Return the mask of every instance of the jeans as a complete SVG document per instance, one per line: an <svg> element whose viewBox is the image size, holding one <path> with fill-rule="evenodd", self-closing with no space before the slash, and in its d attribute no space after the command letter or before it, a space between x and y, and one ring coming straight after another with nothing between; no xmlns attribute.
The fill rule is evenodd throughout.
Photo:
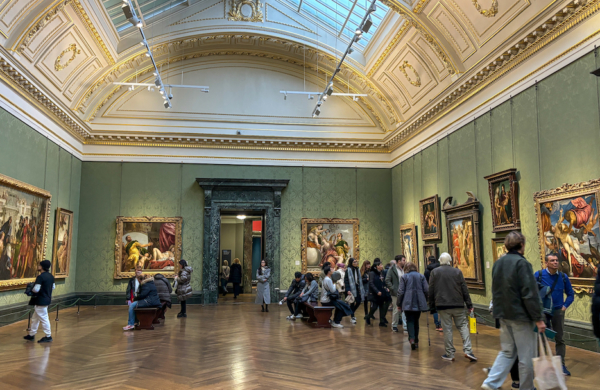
<svg viewBox="0 0 600 390"><path fill-rule="evenodd" d="M237 297L240 293L240 283L233 283L234 297Z"/></svg>
<svg viewBox="0 0 600 390"><path fill-rule="evenodd" d="M421 311L404 311L406 316L407 326L408 335L409 339L413 339L415 343L419 343L419 320L421 315Z"/></svg>
<svg viewBox="0 0 600 390"><path fill-rule="evenodd" d="M334 317L334 323L339 324L344 315L344 312L341 310L336 308L335 310Z"/></svg>
<svg viewBox="0 0 600 390"><path fill-rule="evenodd" d="M44 332L47 337L51 337L51 326L50 321L48 315L48 306L39 306L35 305L34 308L34 313L31 319L31 327L29 333L30 336L34 336L37 332L38 328L41 322L43 332Z"/></svg>
<svg viewBox="0 0 600 390"><path fill-rule="evenodd" d="M402 324L404 329L406 330L407 328L407 319L405 313L405 312L398 310L397 305L397 296L392 296L393 313L392 322L392 327L395 328L399 325L400 321L400 318L402 318Z"/></svg>
<svg viewBox="0 0 600 390"><path fill-rule="evenodd" d="M434 314L433 312L434 323L436 327L437 328L441 327L441 323L439 319L438 313L436 311Z"/></svg>
<svg viewBox="0 0 600 390"><path fill-rule="evenodd" d="M228 292L227 289L228 279L223 278L222 277L221 282L222 293L225 294Z"/></svg>
<svg viewBox="0 0 600 390"><path fill-rule="evenodd" d="M136 321L135 308L137 308L139 302L137 301L133 301L129 306L129 313L128 324L129 326L133 326L134 325Z"/></svg>
<svg viewBox="0 0 600 390"><path fill-rule="evenodd" d="M472 353L472 349L466 311L464 308L457 308L455 309L446 309L438 311L440 317L443 330L446 354L449 357L453 358L456 351L453 344L453 333L452 320L460 333L463 341L463 350L466 355Z"/></svg>
<svg viewBox="0 0 600 390"><path fill-rule="evenodd" d="M566 346L564 340L564 328L565 312L562 308L553 310L553 315L550 319L550 329L556 332L555 338L555 342L556 354L561 356L562 363L564 366L565 362Z"/></svg>
<svg viewBox="0 0 600 390"><path fill-rule="evenodd" d="M296 310L297 309L299 308L300 304L298 301L297 303L295 299L287 299L286 302L287 306L289 310L292 315L296 315ZM294 308L294 302L295 304L295 305L296 309L295 309Z"/></svg>
<svg viewBox="0 0 600 390"><path fill-rule="evenodd" d="M353 317L355 317L355 313L359 306L360 306L361 302L360 301L356 301L351 304L350 303L350 307L353 313ZM365 314L367 309L365 307ZM366 301L365 304L366 306Z"/></svg>
<svg viewBox="0 0 600 390"><path fill-rule="evenodd" d="M533 359L536 355L537 341L537 337L533 330L535 325L533 322L525 321L519 321L500 319L501 328L500 335L501 349L487 378L483 383L497 390L503 383L518 356L519 364L520 389L525 390L532 390L534 387Z"/></svg>

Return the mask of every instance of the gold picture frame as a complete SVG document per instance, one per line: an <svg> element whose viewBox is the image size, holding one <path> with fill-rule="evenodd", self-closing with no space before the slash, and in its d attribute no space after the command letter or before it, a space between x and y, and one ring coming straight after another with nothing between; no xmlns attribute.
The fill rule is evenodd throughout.
<svg viewBox="0 0 600 390"><path fill-rule="evenodd" d="M416 227L414 223L408 223L400 226L401 253L406 256L406 261L414 262L419 270L418 247Z"/></svg>
<svg viewBox="0 0 600 390"><path fill-rule="evenodd" d="M423 241L436 240L442 240L442 233L439 201L439 197L436 193L436 195L420 200L419 204L421 227L421 236Z"/></svg>
<svg viewBox="0 0 600 390"><path fill-rule="evenodd" d="M600 178L594 180L573 184L564 184L560 187L553 189L536 192L533 196L535 207L541 266L545 269L545 255L552 253L558 256L559 262L559 271L564 272L568 275L575 291L592 293L598 265L600 261L600 227L598 215L598 199L600 195Z"/></svg>
<svg viewBox="0 0 600 390"><path fill-rule="evenodd" d="M55 279L63 279L69 276L71 257L74 216L73 212L67 209L57 208L56 213L53 245L52 270Z"/></svg>
<svg viewBox="0 0 600 390"><path fill-rule="evenodd" d="M491 239L492 243L492 255L494 264L500 257L501 257L507 253L508 253L505 246L504 247L504 242L505 238L501 237L493 238Z"/></svg>
<svg viewBox="0 0 600 390"><path fill-rule="evenodd" d="M168 224L169 232L169 236L174 239L173 243L169 245L169 249L165 251L158 247L160 254L152 253L149 259L143 260L144 269L144 273L160 273L167 278L174 278L178 271L179 263L181 259L182 245L182 217L129 217L117 216L116 221L115 256L114 273L114 279L132 278L135 274L134 268L139 265L140 258L143 257L144 247L149 244L143 244L138 247L139 256L130 256L131 260L127 257L127 246L125 243L129 234L131 241L137 241L132 236L136 235L142 239L145 234L147 241L158 242L156 230L159 230L158 237L162 228L162 224ZM172 269L170 265L164 268L145 268L152 265L153 261L159 263L164 261L173 262ZM127 261L137 263L135 264L124 263ZM157 260L152 260L153 256L157 256ZM152 245L152 247L156 247L160 245ZM165 256L163 261L161 256Z"/></svg>
<svg viewBox="0 0 600 390"><path fill-rule="evenodd" d="M45 258L51 201L52 196L50 192L4 175L0 174L0 210L1 214L0 235L2 239L0 254L0 264L5 265L0 275L4 272L6 277L0 280L0 291L12 290L24 288L29 283L34 282L37 275L37 263ZM21 218L29 220L29 216L37 221L31 230L34 234L31 241L27 244L32 250L31 254L32 258L26 265L20 260L22 253L23 239L19 240L17 236L23 234Z"/></svg>
<svg viewBox="0 0 600 390"><path fill-rule="evenodd" d="M347 265L348 261L350 257L360 261L359 233L359 219L353 219L323 218L319 219L303 218L301 220L302 242L301 246L302 266L302 273L310 272L317 276L321 271L321 268L324 261L335 262L341 262ZM346 244L340 243L338 234L342 234L341 240ZM352 233L349 235L344 236L344 234ZM351 238L351 242L347 241Z"/></svg>
<svg viewBox="0 0 600 390"><path fill-rule="evenodd" d="M492 232L496 233L506 231L519 230L521 226L519 207L518 186L518 182L516 176L517 169L513 168L484 177L488 182L488 190L490 198L492 219Z"/></svg>

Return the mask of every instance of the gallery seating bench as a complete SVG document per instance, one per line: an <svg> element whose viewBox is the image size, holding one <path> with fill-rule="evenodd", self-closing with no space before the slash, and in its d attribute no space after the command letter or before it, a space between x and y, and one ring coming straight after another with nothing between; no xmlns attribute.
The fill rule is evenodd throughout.
<svg viewBox="0 0 600 390"><path fill-rule="evenodd" d="M154 330L153 324L158 312L160 308L137 308L133 310L135 311L136 317L139 322L139 324L135 326L135 330L139 330L143 329L150 330Z"/></svg>
<svg viewBox="0 0 600 390"><path fill-rule="evenodd" d="M158 324L160 323L159 319L165 320L165 314L168 308L167 303L168 302L163 302L160 308L158 308L158 310L154 319L153 324Z"/></svg>
<svg viewBox="0 0 600 390"><path fill-rule="evenodd" d="M308 323L313 323L314 328L331 328L331 324L329 321L332 315L333 309L336 307L332 306L323 306L318 302L312 301L308 301L303 303L308 313L309 317Z"/></svg>

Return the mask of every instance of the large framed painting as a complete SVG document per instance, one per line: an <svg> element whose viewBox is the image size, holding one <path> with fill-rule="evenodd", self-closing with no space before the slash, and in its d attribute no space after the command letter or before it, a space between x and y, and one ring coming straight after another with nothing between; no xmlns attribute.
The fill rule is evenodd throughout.
<svg viewBox="0 0 600 390"><path fill-rule="evenodd" d="M405 256L407 261L414 262L419 269L418 252L418 247L416 231L416 227L414 223L400 225L401 251Z"/></svg>
<svg viewBox="0 0 600 390"><path fill-rule="evenodd" d="M516 179L516 169L512 168L492 175L486 176L485 179L488 180L488 187L492 213L492 220L493 232L500 232L520 229L520 222L518 198L518 183Z"/></svg>
<svg viewBox="0 0 600 390"><path fill-rule="evenodd" d="M479 202L472 193L468 192L469 198L464 204L452 206L452 196L446 199L443 206L443 211L446 215L446 219L448 239L448 248L453 260L453 266L461 270L468 287L474 289L485 289L480 251L479 214L480 206Z"/></svg>
<svg viewBox="0 0 600 390"><path fill-rule="evenodd" d="M508 252L504 244L504 238L492 238L492 251L493 261L496 262L499 258L503 256Z"/></svg>
<svg viewBox="0 0 600 390"><path fill-rule="evenodd" d="M34 281L37 275L37 264L45 258L46 242L49 220L51 197L50 192L0 174L0 290L9 290L23 288L29 283Z"/></svg>
<svg viewBox="0 0 600 390"><path fill-rule="evenodd" d="M439 256L437 244L424 244L423 247L423 256L425 268L428 264L428 259L433 256L436 260L440 257Z"/></svg>
<svg viewBox="0 0 600 390"><path fill-rule="evenodd" d="M182 217L124 217L118 216L116 222L115 263L114 279L130 278L134 276L136 268L142 268L145 274L160 273L168 278L172 278L176 275L181 257L182 239Z"/></svg>
<svg viewBox="0 0 600 390"><path fill-rule="evenodd" d="M71 248L73 225L73 212L69 210L58 208L56 212L56 216L53 246L52 267L52 271L55 278L65 278L69 276L70 263L71 257Z"/></svg>
<svg viewBox="0 0 600 390"><path fill-rule="evenodd" d="M442 238L441 232L439 204L438 195L420 200L419 203L421 226L421 236L424 241L433 240L441 240Z"/></svg>
<svg viewBox="0 0 600 390"><path fill-rule="evenodd" d="M579 292L592 292L598 264L600 260L600 233L598 215L598 198L600 194L600 179L576 184L565 184L559 188L537 192L534 195L539 243L542 267L545 267L545 255L554 254L559 258L559 270L569 275L574 289Z"/></svg>
<svg viewBox="0 0 600 390"><path fill-rule="evenodd" d="M328 262L333 266L338 263L348 264L348 258L353 258L360 261L359 256L359 219L314 219L304 218L301 220L302 238L302 273L310 272L317 275L320 273L323 265Z"/></svg>

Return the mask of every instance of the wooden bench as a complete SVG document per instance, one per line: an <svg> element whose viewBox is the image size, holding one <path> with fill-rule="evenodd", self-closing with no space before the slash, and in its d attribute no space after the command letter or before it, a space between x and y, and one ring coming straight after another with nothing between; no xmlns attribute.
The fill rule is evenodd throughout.
<svg viewBox="0 0 600 390"><path fill-rule="evenodd" d="M137 320L139 321L139 325L135 325L135 330L139 330L143 329L150 330L154 330L153 324L159 310L159 308L138 308L134 309L136 316Z"/></svg>
<svg viewBox="0 0 600 390"><path fill-rule="evenodd" d="M314 328L331 328L331 324L329 321L336 306L323 306L318 302L312 301L308 301L303 303L303 304L307 311L309 316L308 322L313 324Z"/></svg>
<svg viewBox="0 0 600 390"><path fill-rule="evenodd" d="M159 319L165 320L165 314L168 308L167 303L168 302L163 302L161 307L158 310L154 319L153 324L158 324L160 323Z"/></svg>

